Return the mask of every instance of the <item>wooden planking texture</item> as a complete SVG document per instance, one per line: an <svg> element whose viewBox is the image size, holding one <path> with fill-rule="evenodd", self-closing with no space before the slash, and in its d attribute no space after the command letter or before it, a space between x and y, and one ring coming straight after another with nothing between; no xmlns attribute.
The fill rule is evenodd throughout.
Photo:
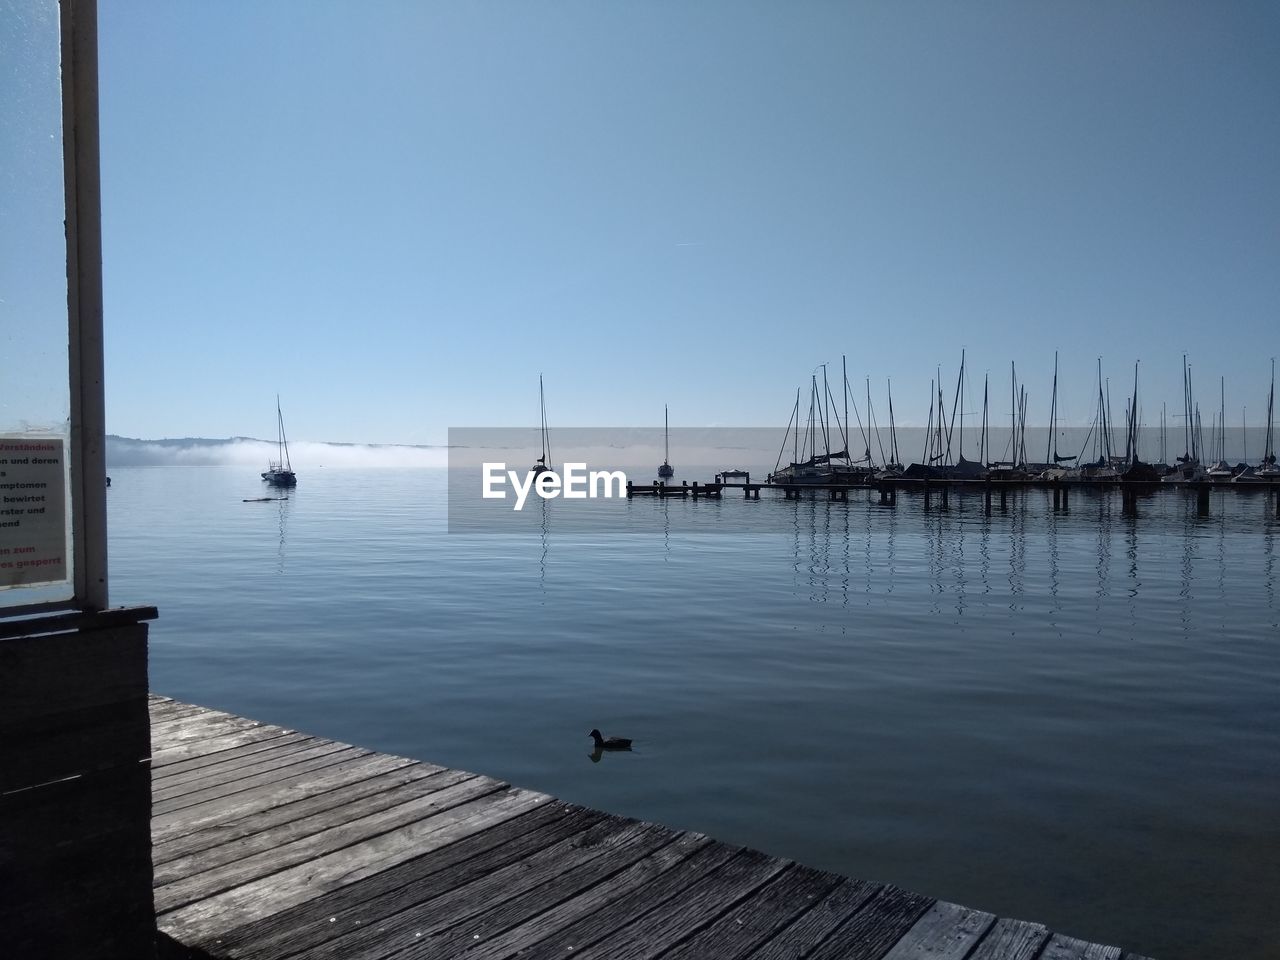
<svg viewBox="0 0 1280 960"><path fill-rule="evenodd" d="M4 949L22 957L76 957L146 956L153 936L150 749L147 692L147 624L127 622L119 610L95 630L91 615L76 615L77 631L48 632L35 620L25 636L11 623L0 643L0 888L0 925L4 930Z"/></svg>

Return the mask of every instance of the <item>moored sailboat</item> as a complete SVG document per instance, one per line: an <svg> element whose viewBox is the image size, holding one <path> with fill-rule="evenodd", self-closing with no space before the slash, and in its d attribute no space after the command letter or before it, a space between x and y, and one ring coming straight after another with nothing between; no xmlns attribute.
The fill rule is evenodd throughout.
<svg viewBox="0 0 1280 960"><path fill-rule="evenodd" d="M540 414L541 448L541 455L536 461L530 472L534 477L546 472L551 472L553 468L550 461L550 454L549 433L546 414L542 375L540 373L539 380Z"/></svg>
<svg viewBox="0 0 1280 960"><path fill-rule="evenodd" d="M1264 443L1264 453L1258 468L1249 467L1234 478L1234 482L1247 483L1280 483L1280 466L1277 462L1274 435L1274 374L1275 362L1273 357L1271 385L1268 397Z"/></svg>
<svg viewBox="0 0 1280 960"><path fill-rule="evenodd" d="M277 458L273 461L269 461L268 469L261 474L261 478L270 485L284 487L291 487L297 485L297 478L291 467L279 399L277 394L277 415L278 427Z"/></svg>
<svg viewBox="0 0 1280 960"><path fill-rule="evenodd" d="M664 461L657 471L657 476L664 479L674 477L674 469L669 462L669 423L667 406L664 403Z"/></svg>

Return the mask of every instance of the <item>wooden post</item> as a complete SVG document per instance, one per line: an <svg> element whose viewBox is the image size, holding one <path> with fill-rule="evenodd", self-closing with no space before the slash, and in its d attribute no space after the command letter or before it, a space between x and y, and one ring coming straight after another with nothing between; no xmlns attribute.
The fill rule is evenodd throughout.
<svg viewBox="0 0 1280 960"><path fill-rule="evenodd" d="M927 479L924 484L924 511L929 513L930 507L930 487Z"/></svg>
<svg viewBox="0 0 1280 960"><path fill-rule="evenodd" d="M1070 484L1064 484L1062 488L1062 509L1064 513L1069 512L1069 496Z"/></svg>
<svg viewBox="0 0 1280 960"><path fill-rule="evenodd" d="M1007 491L1002 485L1000 492L1000 508L1002 513L1007 512Z"/></svg>
<svg viewBox="0 0 1280 960"><path fill-rule="evenodd" d="M942 485L941 506L944 510L948 509L949 503L949 485L945 483Z"/></svg>
<svg viewBox="0 0 1280 960"><path fill-rule="evenodd" d="M1210 486L1206 483L1201 483L1197 485L1197 507L1198 515L1202 517L1208 517L1210 514Z"/></svg>
<svg viewBox="0 0 1280 960"><path fill-rule="evenodd" d="M1061 489L1058 481L1054 481L1053 488L1053 508L1055 512L1061 509Z"/></svg>
<svg viewBox="0 0 1280 960"><path fill-rule="evenodd" d="M992 492L991 481L988 479L985 486L985 515L990 516L992 511Z"/></svg>

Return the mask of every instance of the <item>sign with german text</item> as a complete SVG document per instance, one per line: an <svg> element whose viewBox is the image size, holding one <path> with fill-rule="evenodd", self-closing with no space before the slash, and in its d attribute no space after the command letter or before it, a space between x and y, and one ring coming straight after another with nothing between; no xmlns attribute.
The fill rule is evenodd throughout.
<svg viewBox="0 0 1280 960"><path fill-rule="evenodd" d="M65 495L66 441L60 437L0 436L0 589L66 581L68 577Z"/></svg>

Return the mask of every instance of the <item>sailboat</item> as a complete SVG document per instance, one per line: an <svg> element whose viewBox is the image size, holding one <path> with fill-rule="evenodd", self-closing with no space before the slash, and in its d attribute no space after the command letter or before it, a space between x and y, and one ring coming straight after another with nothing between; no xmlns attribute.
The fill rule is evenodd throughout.
<svg viewBox="0 0 1280 960"><path fill-rule="evenodd" d="M550 455L549 434L546 415L542 375L540 373L539 380L541 447L542 453L530 471L531 475L535 477L546 472L551 472L553 468L550 463Z"/></svg>
<svg viewBox="0 0 1280 960"><path fill-rule="evenodd" d="M1225 457L1225 379L1223 376L1220 380L1220 410L1216 420L1217 432L1215 456L1217 460L1206 470L1206 475L1210 480L1229 481L1232 477L1234 472Z"/></svg>
<svg viewBox="0 0 1280 960"><path fill-rule="evenodd" d="M1273 357L1271 385L1268 397L1263 459L1257 468L1248 468L1235 478L1235 482L1247 483L1254 482L1280 483L1280 466L1277 462L1274 435L1274 406L1275 362Z"/></svg>
<svg viewBox="0 0 1280 960"><path fill-rule="evenodd" d="M876 480L893 479L903 475L904 467L900 460L896 432L896 426L892 401L891 380L887 379L888 389L888 403L890 434L890 454L883 470L878 472L874 475Z"/></svg>
<svg viewBox="0 0 1280 960"><path fill-rule="evenodd" d="M674 470L669 461L669 423L667 407L664 403L664 461L657 471L658 478L670 478L674 476Z"/></svg>
<svg viewBox="0 0 1280 960"><path fill-rule="evenodd" d="M261 478L270 485L282 487L291 487L297 485L297 478L291 467L279 399L277 394L277 417L278 425L277 458L273 461L269 461L269 469L261 474Z"/></svg>
<svg viewBox="0 0 1280 960"><path fill-rule="evenodd" d="M1194 403L1191 382L1191 371L1183 355L1184 376L1184 437L1185 441L1184 454L1176 459L1176 464L1173 470L1162 478L1162 482L1196 482L1205 479L1205 472L1199 460L1199 438L1198 405Z"/></svg>
<svg viewBox="0 0 1280 960"><path fill-rule="evenodd" d="M800 412L800 390L797 389L796 399L774 470L768 476L768 482L783 484L831 484L846 481L838 480L833 460L849 458L847 448L833 453L830 449L830 432L828 416L830 393L826 380L826 365L822 364L824 383L821 392L816 384L816 375L811 376L811 393L807 423L802 423ZM788 437L793 441L793 460L786 466L781 466L781 460ZM823 453L817 452L821 442Z"/></svg>

